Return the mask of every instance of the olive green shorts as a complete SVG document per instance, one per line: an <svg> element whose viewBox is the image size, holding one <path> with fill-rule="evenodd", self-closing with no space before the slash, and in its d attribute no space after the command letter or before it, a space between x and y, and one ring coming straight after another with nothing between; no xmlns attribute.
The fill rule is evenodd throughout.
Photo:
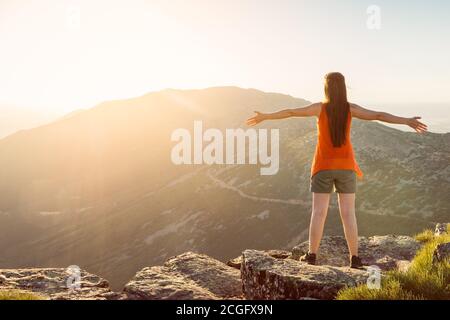
<svg viewBox="0 0 450 320"><path fill-rule="evenodd" d="M334 186L337 193L356 193L356 173L352 170L324 170L316 173L311 179L311 186L310 191L316 193L331 193L333 190Z"/></svg>

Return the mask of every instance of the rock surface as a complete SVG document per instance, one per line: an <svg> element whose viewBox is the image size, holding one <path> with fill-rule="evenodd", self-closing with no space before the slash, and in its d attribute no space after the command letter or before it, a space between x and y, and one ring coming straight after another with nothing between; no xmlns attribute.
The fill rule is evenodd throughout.
<svg viewBox="0 0 450 320"><path fill-rule="evenodd" d="M437 246L433 254L433 263L444 262L442 261L449 260L450 258L450 242L446 242L448 243L444 243L437 245Z"/></svg>
<svg viewBox="0 0 450 320"><path fill-rule="evenodd" d="M292 256L292 254L290 251L282 250L264 250L265 253L274 258L280 259L284 259L288 258ZM230 260L226 264L230 266L240 270L242 262L242 255L240 255L240 256Z"/></svg>
<svg viewBox="0 0 450 320"><path fill-rule="evenodd" d="M365 264L370 265L376 265L383 270L389 270L397 268L400 264L404 264L404 261L411 261L420 247L420 243L411 237L405 236L385 235L385 236L359 237L359 254ZM321 265L342 266L348 266L349 262L349 254L345 238L341 236L331 236L329 237L324 237L321 242L317 263ZM300 256L308 251L308 240L293 248L292 254L292 258L298 260Z"/></svg>
<svg viewBox="0 0 450 320"><path fill-rule="evenodd" d="M69 287L67 281L72 275L67 269L61 268L41 268L39 269L0 269L0 290L21 290L33 292L47 299L54 300L100 300L119 299L120 295L110 290L108 281L97 276L80 269L80 277L72 284L79 284L79 287Z"/></svg>
<svg viewBox="0 0 450 320"><path fill-rule="evenodd" d="M338 291L346 286L354 286L367 280L368 274L365 270L357 270L343 267L323 266L313 266L291 259L277 259L272 257L263 251L251 250L245 250L243 253L243 259L241 269L241 274L244 294L247 299L263 299L267 300L312 298L321 299L334 299Z"/></svg>
<svg viewBox="0 0 450 320"><path fill-rule="evenodd" d="M448 227L448 223L438 223L435 228L435 236L439 236L443 234L447 233Z"/></svg>
<svg viewBox="0 0 450 320"><path fill-rule="evenodd" d="M172 257L162 266L146 268L137 273L133 280L126 284L124 291L128 299L145 299L149 300L156 299L184 299L188 300L197 299L223 299L227 298L238 299L242 297L242 287L240 279L240 272L234 268L230 267L225 264L206 255L188 252L178 256Z"/></svg>
<svg viewBox="0 0 450 320"><path fill-rule="evenodd" d="M348 268L348 250L344 236L323 237L317 266L310 266L296 260L308 250L308 242L304 242L294 248L292 252L283 250L245 250L241 256L224 263L203 254L188 252L170 258L161 266L147 267L138 272L132 280L128 282L121 293L112 292L107 280L79 269L79 277L75 282L80 285L72 289L67 281L73 275L68 268L0 269L0 290L11 289L34 292L47 299L87 300L124 299L172 299L292 299L333 299L341 288L364 283L369 275L367 271ZM367 265L376 265L385 270L396 268L403 271L407 270L421 244L409 236L389 236L360 237L360 256ZM442 261L450 257L450 243L442 243L435 249L433 261ZM436 233L442 234L447 232L447 223L436 226Z"/></svg>

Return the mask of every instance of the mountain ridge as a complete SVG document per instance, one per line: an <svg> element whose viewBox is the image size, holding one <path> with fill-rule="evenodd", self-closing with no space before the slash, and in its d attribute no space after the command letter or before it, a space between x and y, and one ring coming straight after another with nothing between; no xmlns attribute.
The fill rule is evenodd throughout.
<svg viewBox="0 0 450 320"><path fill-rule="evenodd" d="M0 249L3 253L0 268L23 266L63 266L77 264L111 280L113 287L121 286L140 268L161 263L169 257L194 248L220 260L230 259L246 248L288 247L306 239L310 212L309 172L316 141L316 130L314 119L292 119L262 124L260 128L276 128L280 130L280 171L273 177L261 177L257 166L174 166L170 160L170 133L177 128L192 128L193 120L203 120L206 127L239 128L254 109L264 112L306 105L307 101L280 94L266 93L253 89L220 87L205 90L159 92L123 101L107 103L64 120L0 142L0 221ZM419 135L390 128L377 123L354 121L352 138L358 160L367 177L358 184L357 209L361 234L366 236L390 233L411 235L438 222L449 221L449 179L450 135L434 134ZM325 232L329 235L341 235L342 231L335 200L332 200Z"/></svg>

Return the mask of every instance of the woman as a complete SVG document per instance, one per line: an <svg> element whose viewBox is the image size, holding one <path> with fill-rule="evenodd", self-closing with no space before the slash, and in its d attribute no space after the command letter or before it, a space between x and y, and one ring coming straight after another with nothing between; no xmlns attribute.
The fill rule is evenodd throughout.
<svg viewBox="0 0 450 320"><path fill-rule="evenodd" d="M352 116L364 120L377 120L390 123L408 125L419 133L427 132L427 126L419 121L420 117L407 118L399 117L383 112L372 111L348 102L344 75L334 72L326 75L324 89L326 100L322 103L314 103L305 107L293 109L288 109L273 113L266 113L256 112L255 116L247 120L247 124L252 126L266 120L275 120L293 117L318 117L318 140L311 170L311 191L313 195L312 213L309 234L309 252L302 257L301 261L314 265L318 251L328 210L330 195L334 188L338 194L339 202L339 209L350 254L350 267L360 269L363 265L358 255L358 236L355 207L356 176L362 177L362 172L356 162L350 138Z"/></svg>

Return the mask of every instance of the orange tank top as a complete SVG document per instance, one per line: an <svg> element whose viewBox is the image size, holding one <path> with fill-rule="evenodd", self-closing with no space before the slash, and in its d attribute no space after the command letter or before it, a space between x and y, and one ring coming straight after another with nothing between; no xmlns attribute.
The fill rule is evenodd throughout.
<svg viewBox="0 0 450 320"><path fill-rule="evenodd" d="M318 140L311 170L311 176L314 176L318 172L324 170L352 170L356 172L357 176L361 178L363 174L358 165L355 158L350 136L352 117L350 111L347 124L346 139L344 144L340 147L334 147L332 143L331 136L329 131L328 118L324 103L322 104L320 116L317 122L318 134Z"/></svg>

